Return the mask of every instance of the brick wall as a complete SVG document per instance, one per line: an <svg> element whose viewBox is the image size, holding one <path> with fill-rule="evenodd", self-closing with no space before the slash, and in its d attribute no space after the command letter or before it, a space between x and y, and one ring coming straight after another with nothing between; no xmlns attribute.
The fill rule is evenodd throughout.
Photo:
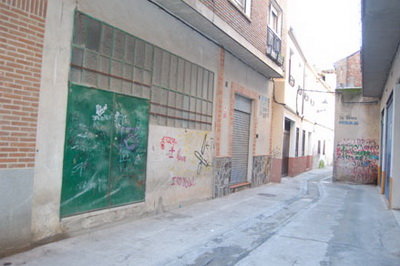
<svg viewBox="0 0 400 266"><path fill-rule="evenodd" d="M47 0L0 0L0 122L0 168L25 168L34 166L35 146L40 80L41 63L45 26L45 17L47 5Z"/></svg>
<svg viewBox="0 0 400 266"><path fill-rule="evenodd" d="M288 175L288 176L293 177L302 173L310 169L307 169L308 166L309 156L305 156L301 157L293 157L289 158Z"/></svg>
<svg viewBox="0 0 400 266"><path fill-rule="evenodd" d="M267 28L267 17L269 10L269 1L252 0L251 15L250 19L248 18L241 12L228 0L199 0L217 15L226 22L254 46L263 53L266 53Z"/></svg>
<svg viewBox="0 0 400 266"><path fill-rule="evenodd" d="M361 87L362 85L361 63L360 60L360 52L357 52L347 58L347 82L350 86L352 85L355 87Z"/></svg>
<svg viewBox="0 0 400 266"><path fill-rule="evenodd" d="M335 63L335 70L337 78L337 88L356 87L362 87L362 79L361 66L360 53L359 51Z"/></svg>

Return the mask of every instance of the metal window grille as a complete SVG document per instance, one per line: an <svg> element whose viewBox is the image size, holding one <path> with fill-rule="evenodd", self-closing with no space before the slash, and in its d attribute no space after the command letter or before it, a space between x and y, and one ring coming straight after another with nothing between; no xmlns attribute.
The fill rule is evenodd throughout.
<svg viewBox="0 0 400 266"><path fill-rule="evenodd" d="M173 127L178 127L202 130L211 130L214 88L214 73L204 68L114 27L90 17L80 12L75 13L70 75L70 81L76 83L133 96L150 99L151 105L151 116L150 123Z"/></svg>

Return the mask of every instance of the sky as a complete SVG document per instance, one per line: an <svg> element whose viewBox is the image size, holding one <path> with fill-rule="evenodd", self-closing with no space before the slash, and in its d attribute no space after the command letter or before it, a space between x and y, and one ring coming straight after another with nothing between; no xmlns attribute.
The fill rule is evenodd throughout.
<svg viewBox="0 0 400 266"><path fill-rule="evenodd" d="M329 69L333 68L333 63L359 50L361 46L360 0L288 0L289 6L289 22L302 49L310 64L315 66L320 69Z"/></svg>

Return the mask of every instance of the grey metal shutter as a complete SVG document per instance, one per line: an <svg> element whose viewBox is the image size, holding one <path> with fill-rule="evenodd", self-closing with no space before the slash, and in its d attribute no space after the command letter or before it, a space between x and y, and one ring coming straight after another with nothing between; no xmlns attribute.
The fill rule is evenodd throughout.
<svg viewBox="0 0 400 266"><path fill-rule="evenodd" d="M237 95L236 98L234 114L233 135L233 141L232 145L233 149L232 154L232 171L230 183L234 184L247 181L248 162L249 156L249 142L250 132L251 110L251 100Z"/></svg>

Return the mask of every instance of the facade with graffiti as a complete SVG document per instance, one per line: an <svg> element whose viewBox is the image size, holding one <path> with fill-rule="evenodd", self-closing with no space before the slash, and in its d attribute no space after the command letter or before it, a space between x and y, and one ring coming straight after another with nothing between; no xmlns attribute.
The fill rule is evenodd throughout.
<svg viewBox="0 0 400 266"><path fill-rule="evenodd" d="M378 122L379 118L378 113L378 102L376 98L366 97L362 97L362 84L360 52L358 51L335 63L335 70L337 78L336 89L335 120L335 141L334 168L333 177L335 181L363 184L376 184L379 170L379 151L380 147Z"/></svg>
<svg viewBox="0 0 400 266"><path fill-rule="evenodd" d="M10 191L24 193L5 193L1 197L0 250L7 252L47 238L131 217L137 218L228 194L243 188L265 184L271 181L271 138L273 83L270 79L284 77L282 67L285 50L285 18L286 0L252 1L251 5L241 6L238 1L223 0L213 1L137 1L130 5L126 1L86 0L43 1L47 4L44 12L40 11L43 18L43 56L37 85L40 95L37 124L32 130L37 131L30 151L35 161L22 170L14 164L4 162L0 184L6 184ZM22 9L15 1L2 1L6 9ZM277 17L273 22L270 16L272 10ZM215 15L221 19L210 19Z"/></svg>
<svg viewBox="0 0 400 266"><path fill-rule="evenodd" d="M379 119L378 112L378 102L375 98L362 97L361 92L361 88L351 88L340 87L336 91L335 142L334 167L334 180L354 183L367 184L373 184L377 183L379 159L379 129L378 124Z"/></svg>
<svg viewBox="0 0 400 266"><path fill-rule="evenodd" d="M273 98L273 124L278 125L273 128L273 137L272 180L279 181L282 176L295 176L303 172L314 168L323 167L332 163L333 145L334 94L332 89L329 84L325 81L325 74L317 72L308 62L301 49L291 28L288 33L288 39L286 63L286 72L285 79L278 79L274 81L275 88Z"/></svg>

